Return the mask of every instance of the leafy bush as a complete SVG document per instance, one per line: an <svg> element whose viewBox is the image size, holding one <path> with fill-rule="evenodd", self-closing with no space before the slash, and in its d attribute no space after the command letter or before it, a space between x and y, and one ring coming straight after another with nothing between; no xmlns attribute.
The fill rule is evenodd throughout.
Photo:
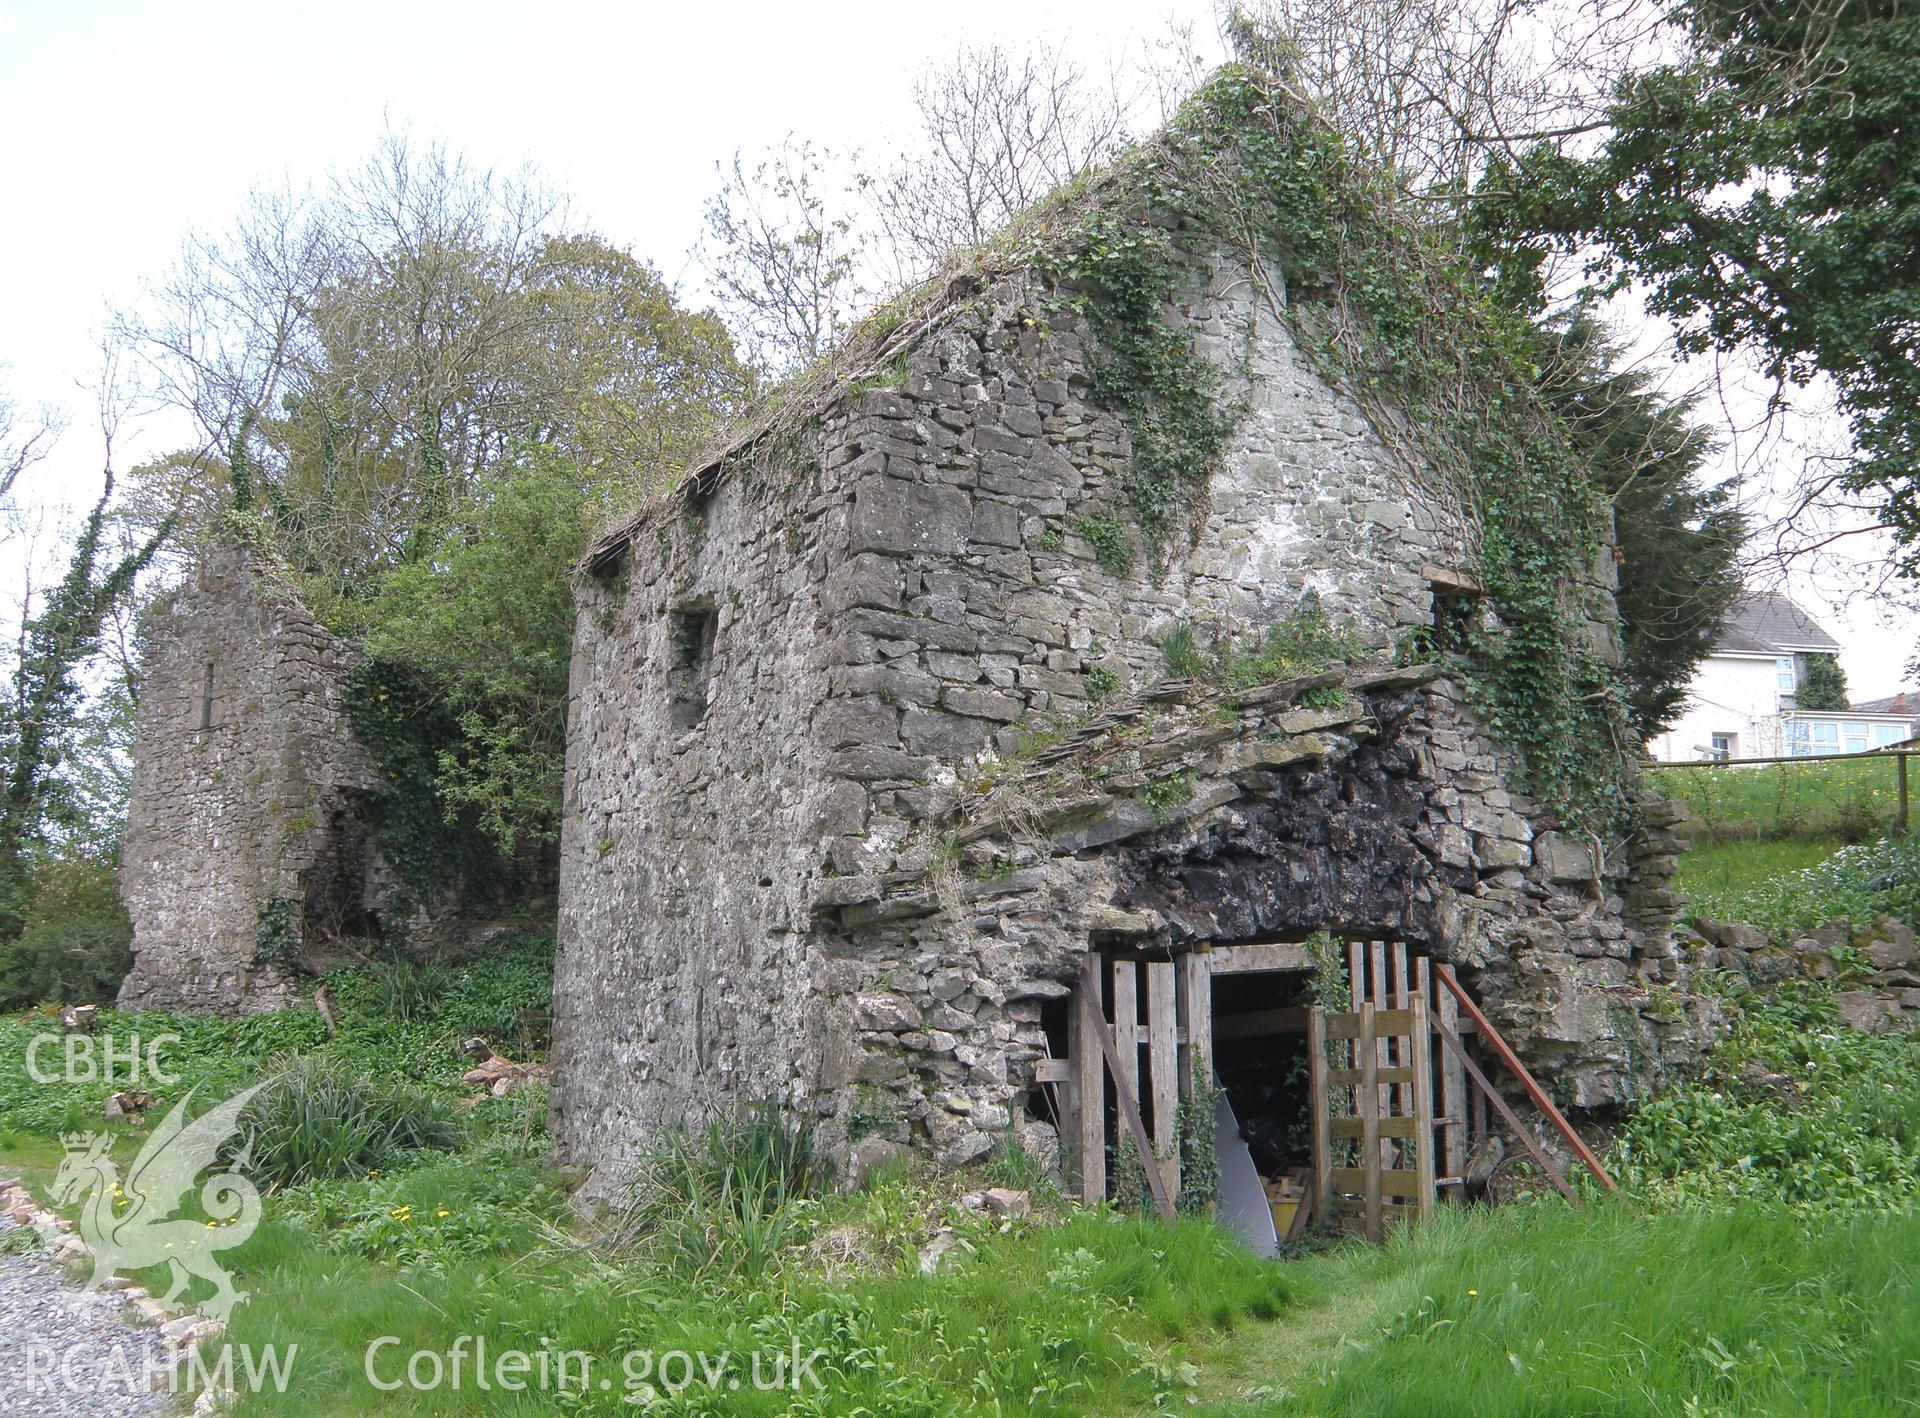
<svg viewBox="0 0 1920 1418"><path fill-rule="evenodd" d="M88 857L48 863L37 872L21 936L0 947L0 1009L15 1009L42 1002L111 1003L131 963L132 926L118 895L115 864L110 858Z"/></svg>
<svg viewBox="0 0 1920 1418"><path fill-rule="evenodd" d="M242 1112L235 1154L250 1157L249 1175L261 1182L282 1186L321 1178L363 1175L389 1165L405 1153L427 1149L448 1150L460 1145L464 1133L448 1099L408 1084L379 1079L323 1056L295 1056L272 1077Z"/></svg>
<svg viewBox="0 0 1920 1418"><path fill-rule="evenodd" d="M1621 1181L1663 1201L1717 1206L1736 1201L1779 1202L1808 1213L1863 1213L1913 1209L1920 1200L1920 1094L1912 1086L1920 1066L1920 1037L1903 1032L1877 1036L1837 1024L1831 989L1800 981L1768 995L1746 990L1729 998L1737 1019L1732 1034L1716 1051L1703 1082L1658 1095L1633 1113L1617 1139L1612 1158Z"/></svg>

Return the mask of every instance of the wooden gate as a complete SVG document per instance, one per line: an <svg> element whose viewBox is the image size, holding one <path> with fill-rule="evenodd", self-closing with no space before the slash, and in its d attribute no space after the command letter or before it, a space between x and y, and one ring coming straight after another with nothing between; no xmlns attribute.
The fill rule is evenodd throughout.
<svg viewBox="0 0 1920 1418"><path fill-rule="evenodd" d="M1470 1147L1497 1129L1512 1137L1545 1178L1570 1199L1577 1196L1559 1169L1480 1067L1497 1060L1604 1189L1614 1182L1449 970L1391 940L1349 940L1347 950L1352 1008L1243 1010L1214 1019L1212 999L1214 976L1317 969L1305 946L1280 942L1199 948L1174 957L1088 953L1073 993L1067 1057L1041 1061L1035 1081L1055 1085L1061 1135L1076 1160L1083 1199L1096 1204L1109 1194L1108 1153L1138 1160L1155 1208L1170 1220L1180 1189L1180 1105L1204 1092L1198 1085L1211 1076L1216 1040L1307 1031L1314 1188L1312 1211L1378 1239L1390 1221L1431 1217L1437 1191L1466 1185Z"/></svg>
<svg viewBox="0 0 1920 1418"><path fill-rule="evenodd" d="M1316 1006L1308 1014L1316 1219L1354 1220L1368 1240L1381 1240L1387 1221L1431 1219L1435 1197L1433 1096L1427 1003L1415 992L1404 1007L1381 1009L1364 1000L1354 1012L1330 1012Z"/></svg>

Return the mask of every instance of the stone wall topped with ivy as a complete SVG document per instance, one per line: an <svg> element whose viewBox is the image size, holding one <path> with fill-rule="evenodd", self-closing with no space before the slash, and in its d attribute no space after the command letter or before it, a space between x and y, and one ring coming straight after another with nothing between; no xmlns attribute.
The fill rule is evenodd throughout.
<svg viewBox="0 0 1920 1418"><path fill-rule="evenodd" d="M1587 1107L1622 1100L1693 1055L1705 1033L1669 944L1671 854L1639 827L1610 678L1619 658L1607 520L1533 391L1528 346L1416 230L1406 229L1336 145L1251 78L1229 71L1122 167L1018 228L984 269L892 314L866 365L815 378L792 407L595 551L579 586L556 994L556 1131L575 1157L614 1168L655 1130L717 1100L775 1095L811 1110L846 1152L916 1145L963 1163L1012 1138L1049 1151L1033 1084L1053 1010L1103 929L1124 919L1132 948L1180 953L1201 943L1371 930L1462 966L1524 1053ZM1220 894L1190 889L1232 859Z"/></svg>

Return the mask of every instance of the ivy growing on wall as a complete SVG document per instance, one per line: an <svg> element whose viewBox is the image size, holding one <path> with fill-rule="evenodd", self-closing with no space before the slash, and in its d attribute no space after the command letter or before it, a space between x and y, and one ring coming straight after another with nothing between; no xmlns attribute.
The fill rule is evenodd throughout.
<svg viewBox="0 0 1920 1418"><path fill-rule="evenodd" d="M437 770L443 754L456 750L463 740L456 718L416 675L386 662L368 659L357 664L346 677L345 698L353 730L381 773L385 786L367 806L367 823L374 841L413 899L397 903L399 917L409 916L415 906L433 910L455 895L469 911L506 901L515 877L480 827L473 810L447 803L440 790Z"/></svg>
<svg viewBox="0 0 1920 1418"><path fill-rule="evenodd" d="M1213 250L1246 257L1285 286L1284 312L1304 349L1372 414L1380 435L1435 467L1482 528L1479 571L1501 626L1475 637L1469 677L1498 734L1526 752L1527 787L1560 816L1616 833L1630 826L1628 757L1631 739L1615 674L1590 650L1572 597L1604 542L1608 516L1561 424L1539 393L1551 341L1525 317L1489 306L1441 226L1400 212L1390 189L1351 157L1339 136L1254 73L1231 65L1200 91L1162 137L1121 165L1092 206L1032 252L1040 267L1069 290L1098 339L1093 392L1125 418L1134 445L1129 490L1143 543L1156 557L1168 546L1216 470L1236 413L1222 398L1222 374L1169 312L1189 287L1194 255Z"/></svg>

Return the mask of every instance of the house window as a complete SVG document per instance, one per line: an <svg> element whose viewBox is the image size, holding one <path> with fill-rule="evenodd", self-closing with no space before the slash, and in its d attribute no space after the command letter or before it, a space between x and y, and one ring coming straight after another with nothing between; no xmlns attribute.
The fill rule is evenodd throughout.
<svg viewBox="0 0 1920 1418"><path fill-rule="evenodd" d="M1783 656L1776 659L1777 685L1780 692L1791 694L1797 689L1797 683L1794 658L1790 656Z"/></svg>
<svg viewBox="0 0 1920 1418"><path fill-rule="evenodd" d="M1902 742L1910 735L1904 726L1896 724L1875 724L1873 728L1874 744L1883 747Z"/></svg>
<svg viewBox="0 0 1920 1418"><path fill-rule="evenodd" d="M1843 725L1844 750L1848 753L1865 752L1869 746L1868 727L1865 723L1850 723Z"/></svg>
<svg viewBox="0 0 1920 1418"><path fill-rule="evenodd" d="M1814 754L1819 755L1831 755L1838 752L1840 739L1838 723L1830 721L1814 721L1811 725L1811 734Z"/></svg>
<svg viewBox="0 0 1920 1418"><path fill-rule="evenodd" d="M1797 719L1788 721L1786 726L1787 752L1789 756L1800 757L1809 756L1812 752L1808 723Z"/></svg>
<svg viewBox="0 0 1920 1418"><path fill-rule="evenodd" d="M1714 733L1710 735L1711 755L1714 760L1726 761L1734 756L1737 750L1737 735L1730 733Z"/></svg>

